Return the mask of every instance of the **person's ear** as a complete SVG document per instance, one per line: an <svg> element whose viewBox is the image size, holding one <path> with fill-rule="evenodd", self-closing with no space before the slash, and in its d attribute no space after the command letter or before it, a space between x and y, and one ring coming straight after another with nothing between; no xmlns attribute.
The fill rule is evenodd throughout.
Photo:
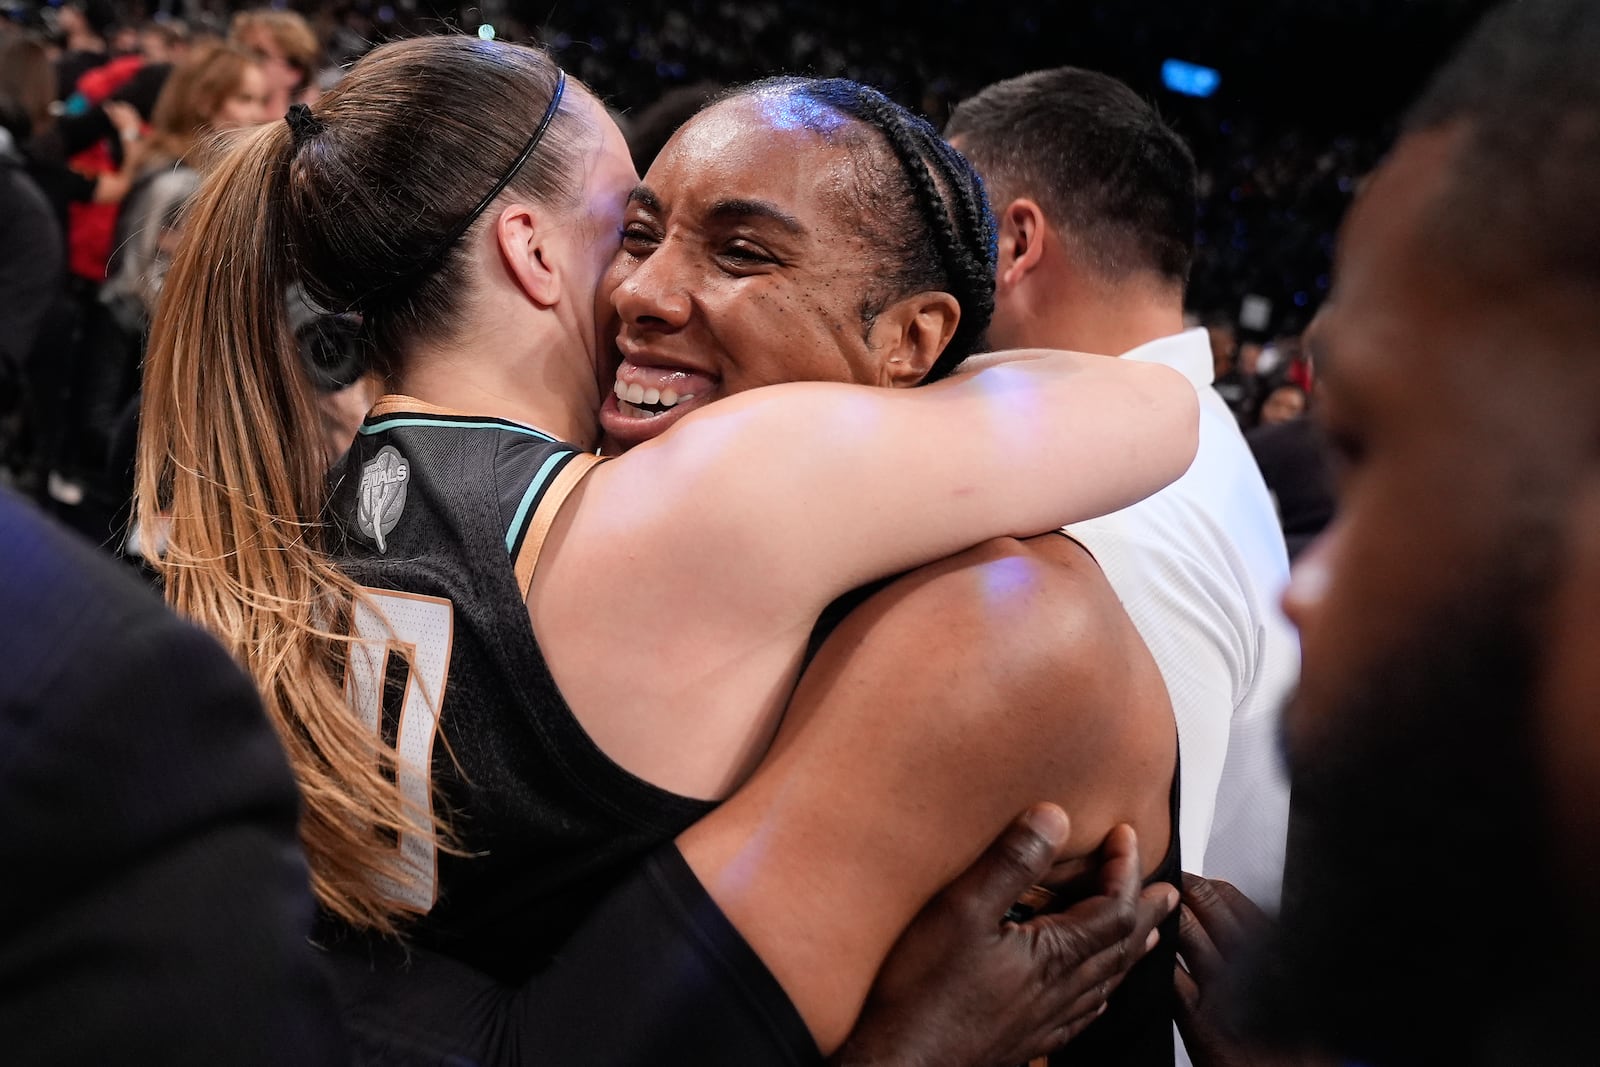
<svg viewBox="0 0 1600 1067"><path fill-rule="evenodd" d="M878 385L905 389L920 383L952 339L960 320L960 306L953 294L927 290L896 301L878 315L869 334L869 348L881 356Z"/></svg>
<svg viewBox="0 0 1600 1067"><path fill-rule="evenodd" d="M527 204L512 204L501 211L495 222L495 235L502 259L510 276L528 299L543 307L553 306L559 299L562 287L562 273L552 254L554 250L548 236L545 217L537 208Z"/></svg>
<svg viewBox="0 0 1600 1067"><path fill-rule="evenodd" d="M1035 201L1029 198L1017 198L1008 203L998 216L998 255L996 280L998 292L1003 293L1015 288L1039 267L1043 260L1047 222L1043 211Z"/></svg>

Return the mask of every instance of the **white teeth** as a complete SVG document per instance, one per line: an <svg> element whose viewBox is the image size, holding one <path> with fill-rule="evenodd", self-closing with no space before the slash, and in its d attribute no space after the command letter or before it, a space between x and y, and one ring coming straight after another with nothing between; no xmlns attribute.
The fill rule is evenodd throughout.
<svg viewBox="0 0 1600 1067"><path fill-rule="evenodd" d="M619 402L620 410L630 418L649 418L661 413L638 408L634 405L659 405L668 409L695 399L694 394L680 394L673 388L664 389L648 388L636 383L628 383L619 378L614 382L613 391Z"/></svg>

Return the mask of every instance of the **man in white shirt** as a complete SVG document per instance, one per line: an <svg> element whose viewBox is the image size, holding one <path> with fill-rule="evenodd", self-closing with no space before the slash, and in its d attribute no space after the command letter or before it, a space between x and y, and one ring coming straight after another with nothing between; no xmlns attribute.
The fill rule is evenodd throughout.
<svg viewBox="0 0 1600 1067"><path fill-rule="evenodd" d="M1192 153L1128 86L1098 73L1062 67L999 82L959 105L944 132L983 174L999 224L996 306L988 340L993 348L1038 346L1094 352L1174 366L1193 382L1202 402L1199 452L1188 474L1136 506L1068 530L1096 557L1156 660L1170 693L1178 724L1182 771L1180 834L1185 869L1232 882L1264 906L1275 907L1281 880L1288 811L1288 787L1275 746L1280 709L1299 673L1299 643L1277 605L1289 574L1285 546L1270 497L1231 412L1211 387L1214 361L1205 330L1184 330L1183 300L1193 249L1196 173Z"/></svg>

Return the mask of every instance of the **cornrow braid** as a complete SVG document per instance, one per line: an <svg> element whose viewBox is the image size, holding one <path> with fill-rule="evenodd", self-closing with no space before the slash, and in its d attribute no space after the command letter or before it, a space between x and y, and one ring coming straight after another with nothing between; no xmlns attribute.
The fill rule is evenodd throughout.
<svg viewBox="0 0 1600 1067"><path fill-rule="evenodd" d="M868 203L863 213L869 225L892 229L903 223L914 235L909 241L886 240L878 243L895 249L896 262L887 263L883 274L891 290L865 306L862 313L868 320L889 301L929 287L949 292L960 302L961 315L957 330L924 379L922 385L944 378L964 359L979 348L993 312L997 230L981 178L964 157L948 145L929 123L897 104L876 89L845 79L812 79L785 77L754 83L729 95L787 94L797 96L877 130L896 158L908 188L863 187L861 192ZM912 218L904 218L906 192L915 208ZM825 135L831 131L820 124L815 128Z"/></svg>
<svg viewBox="0 0 1600 1067"><path fill-rule="evenodd" d="M981 180L961 156L948 146L930 125L870 88L859 87L865 101L863 120L877 127L895 152L911 184L918 207L933 236L943 268L963 311L955 334L924 380L924 384L946 376L977 347L993 313L996 246L994 223ZM930 172L930 161L938 169L940 181ZM949 205L940 185L951 191Z"/></svg>

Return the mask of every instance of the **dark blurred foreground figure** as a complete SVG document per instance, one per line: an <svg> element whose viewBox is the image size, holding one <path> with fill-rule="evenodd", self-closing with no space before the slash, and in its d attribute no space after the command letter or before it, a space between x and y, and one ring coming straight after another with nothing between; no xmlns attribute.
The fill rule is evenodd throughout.
<svg viewBox="0 0 1600 1067"><path fill-rule="evenodd" d="M0 1025L7 1062L33 1064L334 1064L344 1060L339 1024L307 941L313 905L296 833L299 804L294 779L248 680L211 637L177 618L121 567L0 489L0 739L0 871Z"/></svg>
<svg viewBox="0 0 1600 1067"><path fill-rule="evenodd" d="M64 246L49 203L25 170L26 164L0 115L0 470L6 478L24 477L37 421L33 393L28 380L28 362L46 314L50 311L63 278ZM0 95L0 109L6 102Z"/></svg>
<svg viewBox="0 0 1600 1067"><path fill-rule="evenodd" d="M1368 184L1344 229L1334 293L1309 337L1320 371L1318 413L1343 464L1339 519L1299 562L1287 604L1304 637L1305 675L1285 727L1295 802L1279 936L1259 969L1256 997L1281 1034L1375 1067L1444 1064L1473 1066L1594 1064L1594 959L1600 947L1600 629L1600 125L1600 8L1588 0L1523 0L1490 16L1413 110L1397 148ZM1223 941L1232 915L1210 910ZM1502 370L1510 353L1519 365L1513 380Z"/></svg>

